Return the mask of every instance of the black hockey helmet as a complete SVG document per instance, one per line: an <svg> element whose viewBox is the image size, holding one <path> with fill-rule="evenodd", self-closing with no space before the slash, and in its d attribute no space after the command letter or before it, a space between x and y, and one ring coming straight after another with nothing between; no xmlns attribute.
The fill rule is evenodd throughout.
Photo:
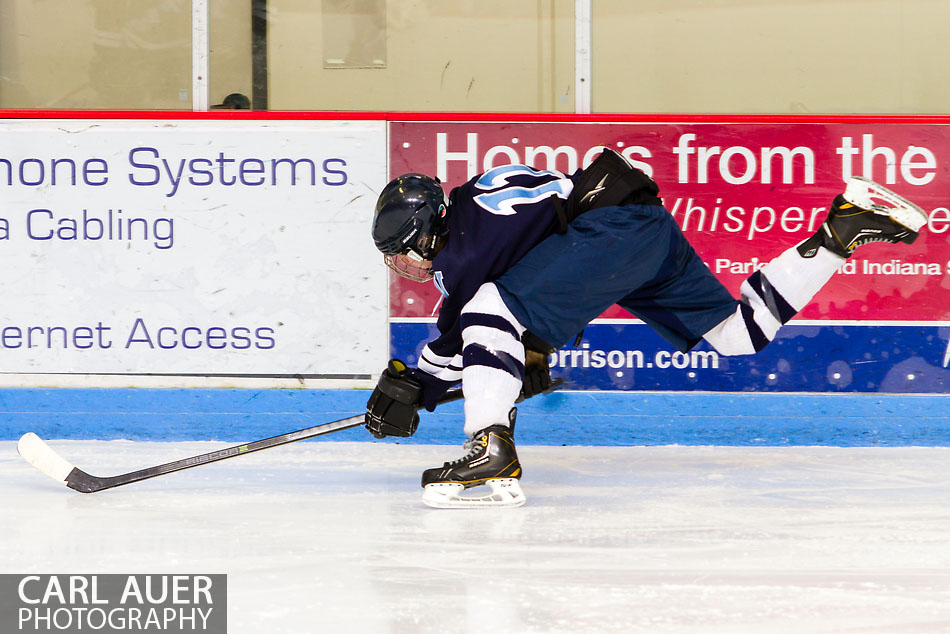
<svg viewBox="0 0 950 634"><path fill-rule="evenodd" d="M405 254L411 252L426 260L431 260L437 252L439 239L445 236L448 230L447 213L447 201L439 180L422 174L408 173L393 179L381 192L376 205L372 231L376 247L385 255Z"/></svg>

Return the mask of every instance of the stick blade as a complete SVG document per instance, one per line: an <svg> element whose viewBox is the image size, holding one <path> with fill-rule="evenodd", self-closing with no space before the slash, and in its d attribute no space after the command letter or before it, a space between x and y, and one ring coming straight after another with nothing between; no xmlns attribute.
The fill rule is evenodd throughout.
<svg viewBox="0 0 950 634"><path fill-rule="evenodd" d="M18 453L28 462L44 474L68 487L67 478L74 469L73 465L56 453L49 445L33 432L28 432L21 437L17 445Z"/></svg>

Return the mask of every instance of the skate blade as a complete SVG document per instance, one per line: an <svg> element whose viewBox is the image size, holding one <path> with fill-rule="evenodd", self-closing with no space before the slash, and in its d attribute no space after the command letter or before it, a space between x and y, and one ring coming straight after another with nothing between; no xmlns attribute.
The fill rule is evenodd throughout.
<svg viewBox="0 0 950 634"><path fill-rule="evenodd" d="M507 508L522 506L526 500L517 478L500 478L486 481L486 485L490 488L490 492L480 496L463 496L462 493L466 490L461 483L435 483L426 485L423 495L423 503L430 507L446 509L455 508L490 508L494 507Z"/></svg>
<svg viewBox="0 0 950 634"><path fill-rule="evenodd" d="M878 213L889 216L894 221L917 233L928 221L928 217L922 208L899 195L867 178L855 175L848 180L844 194L845 200L864 209L870 209Z"/></svg>

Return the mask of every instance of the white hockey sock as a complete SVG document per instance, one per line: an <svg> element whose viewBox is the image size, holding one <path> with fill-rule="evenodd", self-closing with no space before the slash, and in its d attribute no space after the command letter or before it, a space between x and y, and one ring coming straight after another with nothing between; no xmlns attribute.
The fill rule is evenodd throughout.
<svg viewBox="0 0 950 634"><path fill-rule="evenodd" d="M771 285L797 312L804 308L814 296L846 262L844 258L824 248L819 249L813 258L802 258L795 247L787 250L767 264L761 271Z"/></svg>
<svg viewBox="0 0 950 634"><path fill-rule="evenodd" d="M508 425L508 413L520 393L524 374L525 354L521 336L525 329L510 312L502 300L494 284L489 283L483 285L463 309L460 316L463 342L463 364L462 377L464 394L465 432L470 438L477 432L491 425Z"/></svg>
<svg viewBox="0 0 950 634"><path fill-rule="evenodd" d="M793 247L784 252L760 270L754 273L742 284L740 304L735 313L705 334L704 338L719 352L726 355L752 354L764 348L775 336L780 328L811 301L813 297L845 262L844 258L821 247L814 257L806 259Z"/></svg>

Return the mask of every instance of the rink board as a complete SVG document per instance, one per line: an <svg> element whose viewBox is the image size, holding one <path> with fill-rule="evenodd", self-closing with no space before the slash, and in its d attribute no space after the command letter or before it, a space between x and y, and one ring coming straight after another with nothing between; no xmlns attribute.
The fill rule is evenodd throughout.
<svg viewBox="0 0 950 634"><path fill-rule="evenodd" d="M0 313L0 344L7 389L0 389L0 440L35 431L46 438L246 441L358 414L371 387L388 354L414 362L420 346L435 334L431 318L441 296L435 287L390 278L367 237L375 196L389 177L407 170L437 173L452 188L486 168L514 161L569 172L590 162L603 147L614 147L658 179L668 209L715 274L732 291L768 258L808 236L848 175L864 173L913 198L928 212L928 225L914 245L875 245L854 257L762 355L725 359L703 345L684 356L643 325L615 307L586 329L579 347L559 350L552 369L572 390L522 406L517 433L521 444L940 445L949 444L950 284L950 210L945 206L944 159L950 151L950 117L631 115L600 116L422 113L149 113L45 111L5 114L0 229L7 269L27 271L8 280L10 301ZM414 443L457 443L461 436L461 405L425 417ZM120 213L126 229L148 227L149 234L118 233ZM339 384L339 391L274 387L324 388L307 380ZM370 440L357 429L330 438Z"/></svg>
<svg viewBox="0 0 950 634"><path fill-rule="evenodd" d="M14 380L25 375L87 375L85 386L103 386L95 376L129 375L128 386L141 386L148 374L175 377L249 375L365 378L386 362L386 269L368 236L377 191L385 182L386 125L380 121L228 121L70 119L30 120L3 118L0 113L0 267L21 272L4 280L5 303L0 307L0 369ZM38 385L62 385L49 378Z"/></svg>
<svg viewBox="0 0 950 634"><path fill-rule="evenodd" d="M735 294L746 277L783 250L812 234L844 180L857 173L872 177L920 204L928 214L927 226L913 245L875 245L856 254L800 314L815 330L776 342L764 360L719 362L716 368L693 367L626 314L612 307L557 369L576 389L945 393L950 339L950 241L950 210L945 206L944 157L950 155L950 117L655 115L584 116L498 113L244 113L0 111L0 246L0 258L10 270L27 271L7 280L8 301L0 311L0 347L5 386L112 387L204 387L233 385L230 378L254 378L257 386L286 387L289 380L350 381L342 388L369 387L386 362L387 345L412 349L433 333L425 329L415 342L400 324L431 317L441 296L435 286L389 277L369 237L374 201L388 178L407 171L437 174L448 189L489 168L516 161L569 173L590 163L605 147L614 148L657 179L667 208L713 273ZM903 329L892 337L850 327Z"/></svg>
<svg viewBox="0 0 950 634"><path fill-rule="evenodd" d="M553 375L561 377L572 389L623 390L770 392L823 392L950 393L950 326L914 323L877 325L817 322L792 322L759 354L730 357L718 354L704 341L687 353L676 351L650 328L641 322L600 320L585 328L579 346L567 345L550 358ZM438 334L435 324L425 320L391 324L391 356L415 363L424 343Z"/></svg>
<svg viewBox="0 0 950 634"><path fill-rule="evenodd" d="M563 391L520 404L516 431L519 445L651 446L656 445L786 446L950 446L950 396L926 394L886 394L698 393ZM219 440L238 444L361 414L369 394L368 390L247 389L43 389L22 388L0 390L0 440L14 440L29 430L47 439L83 439L157 441ZM410 439L375 441L361 427L329 435L319 440L380 442L394 444L461 444L463 420L461 403L455 403L423 415L418 432Z"/></svg>

